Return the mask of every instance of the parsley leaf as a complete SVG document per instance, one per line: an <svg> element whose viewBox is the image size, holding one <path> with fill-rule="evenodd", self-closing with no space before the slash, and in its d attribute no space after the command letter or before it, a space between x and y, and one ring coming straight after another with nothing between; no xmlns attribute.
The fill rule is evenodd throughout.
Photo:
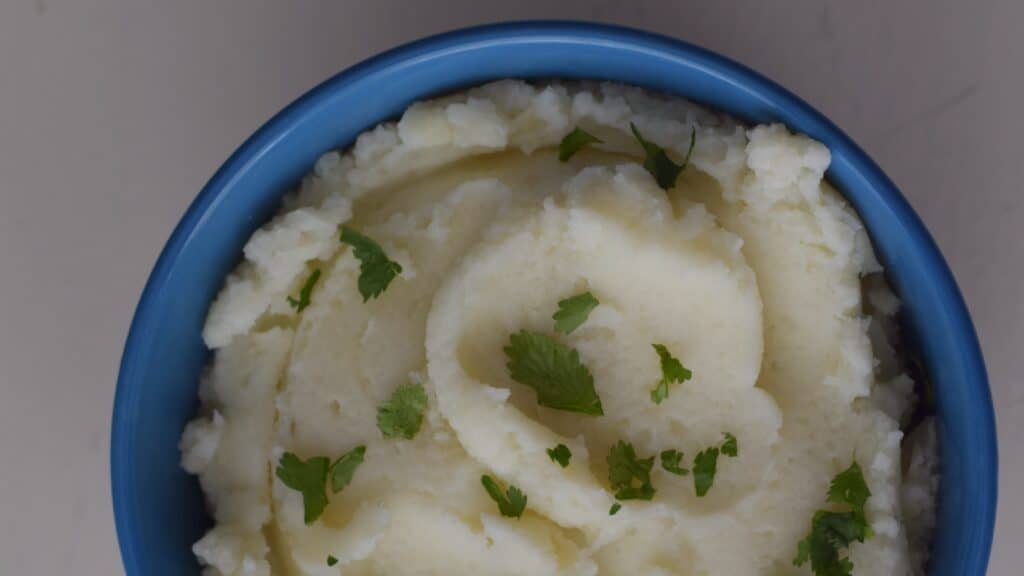
<svg viewBox="0 0 1024 576"><path fill-rule="evenodd" d="M832 512L820 510L814 516L810 535L799 543L797 556L792 563L800 567L809 560L813 572L819 576L848 576L852 574L853 565L849 558L840 556L840 548L846 548L854 541L863 542L868 536L866 525L856 519L854 512Z"/></svg>
<svg viewBox="0 0 1024 576"><path fill-rule="evenodd" d="M376 419L378 428L386 438L401 437L407 439L412 439L420 429L427 404L427 396L422 384L407 384L396 389L388 401L378 407Z"/></svg>
<svg viewBox="0 0 1024 576"><path fill-rule="evenodd" d="M827 500L833 503L850 505L863 519L864 513L864 507L871 494L859 465L855 460L850 467L833 478L828 491Z"/></svg>
<svg viewBox="0 0 1024 576"><path fill-rule="evenodd" d="M357 468L363 463L366 450L366 446L360 445L340 457L332 464L330 473L332 490L335 494L341 491L350 483Z"/></svg>
<svg viewBox="0 0 1024 576"><path fill-rule="evenodd" d="M620 511L622 507L620 503L618 502L614 502L609 511L609 516L613 516L618 512Z"/></svg>
<svg viewBox="0 0 1024 576"><path fill-rule="evenodd" d="M659 404L667 398L669 394L669 384L674 383L682 383L688 380L692 377L692 372L683 366L680 361L673 356L663 344L652 344L659 357L661 366L662 377L655 389L651 391L651 398L654 403Z"/></svg>
<svg viewBox="0 0 1024 576"><path fill-rule="evenodd" d="M682 164L675 164L668 156L665 150L652 142L645 140L635 125L631 121L630 126L634 135L645 151L643 166L654 178L659 186L666 191L674 186L679 175L686 167L691 157L695 142L695 127L691 131L690 143L687 154Z"/></svg>
<svg viewBox="0 0 1024 576"><path fill-rule="evenodd" d="M328 500L325 486L330 465L329 459L325 457L314 457L304 462L291 452L286 452L282 456L275 471L277 477L288 487L301 493L303 497L305 524L310 525L322 514L328 504Z"/></svg>
<svg viewBox="0 0 1024 576"><path fill-rule="evenodd" d="M583 129L576 127L573 131L566 135L561 141L559 145L559 153L558 157L561 162L566 162L581 149L587 145L595 143L602 143L603 141Z"/></svg>
<svg viewBox="0 0 1024 576"><path fill-rule="evenodd" d="M343 226L340 239L341 242L352 246L355 257L360 260L360 275L358 281L358 288L365 302L372 298L378 297L388 286L393 279L403 271L401 265L389 259L380 245L368 237L346 226Z"/></svg>
<svg viewBox="0 0 1024 576"><path fill-rule="evenodd" d="M510 336L510 344L503 349L508 359L507 367L512 379L535 390L538 404L551 408L590 415L603 415L603 410L600 399L594 387L593 378L586 366L580 362L578 351L564 345L548 335L523 330Z"/></svg>
<svg viewBox="0 0 1024 576"><path fill-rule="evenodd" d="M331 567L335 566L338 562L338 559L332 555L328 555L327 560L326 559L327 566Z"/></svg>
<svg viewBox="0 0 1024 576"><path fill-rule="evenodd" d="M527 503L527 497L521 490L514 486L510 486L504 495L494 479L487 475L481 476L481 482L487 492L494 501L498 504L499 510L502 516L520 518L522 515Z"/></svg>
<svg viewBox="0 0 1024 576"><path fill-rule="evenodd" d="M301 289L299 298L295 299L290 296L286 297L289 305L296 309L297 312L302 312L310 303L310 298L312 290L321 275L321 271L318 267L309 276Z"/></svg>
<svg viewBox="0 0 1024 576"><path fill-rule="evenodd" d="M651 500L656 491L651 483L650 474L654 464L654 457L643 459L638 458L632 445L621 440L612 447L607 457L609 480L612 489L616 491L615 497L620 500L638 499L643 500Z"/></svg>
<svg viewBox="0 0 1024 576"><path fill-rule="evenodd" d="M552 461L557 462L562 468L566 468L569 464L572 455L570 450L565 444L558 444L557 446L546 451Z"/></svg>
<svg viewBox="0 0 1024 576"><path fill-rule="evenodd" d="M731 457L738 457L738 442L735 436L728 432L724 432L724 441L720 448L722 454Z"/></svg>
<svg viewBox="0 0 1024 576"><path fill-rule="evenodd" d="M552 316L555 322L555 330L568 335L585 322L592 310L599 305L599 302L589 291L560 301L558 303L559 310Z"/></svg>
<svg viewBox="0 0 1024 576"><path fill-rule="evenodd" d="M797 555L792 562L799 567L810 560L812 571L819 576L848 576L852 574L853 565L849 558L840 556L841 549L849 547L854 541L863 542L874 535L867 522L864 507L871 494L858 463L854 462L848 469L838 474L831 482L827 498L828 502L849 506L851 510L841 512L837 511L819 510L814 514L810 534L798 544Z"/></svg>
<svg viewBox="0 0 1024 576"><path fill-rule="evenodd" d="M704 497L713 485L717 469L717 462L720 452L719 447L713 447L700 451L694 459L693 469L695 489L698 497Z"/></svg>
<svg viewBox="0 0 1024 576"><path fill-rule="evenodd" d="M671 473L680 476L684 476L689 474L689 470L680 465L683 457L683 453L673 449L662 451L660 455L662 468Z"/></svg>

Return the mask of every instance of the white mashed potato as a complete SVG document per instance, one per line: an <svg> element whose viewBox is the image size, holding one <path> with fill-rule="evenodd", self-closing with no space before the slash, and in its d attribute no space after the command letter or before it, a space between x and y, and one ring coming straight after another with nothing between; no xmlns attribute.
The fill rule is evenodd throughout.
<svg viewBox="0 0 1024 576"><path fill-rule="evenodd" d="M872 493L866 511L875 537L848 549L858 575L919 574L926 552L936 489L934 429L924 428L913 454L901 454L902 428L914 403L913 386L890 342L897 302L884 284L866 233L851 207L822 179L831 157L823 145L775 125L749 128L688 102L617 85L535 85L505 80L409 108L400 120L361 135L349 153L327 152L274 219L254 234L209 313L203 337L215 354L201 384L202 415L187 427L182 442L183 466L200 478L217 525L193 548L208 575L810 575L791 563L834 476L857 458ZM591 370L605 416L595 417L538 407L533 391L509 379L503 345L520 329L550 333L557 301L587 290L601 301L585 323L563 339ZM653 501L628 500L614 517L606 460L611 444L626 439L643 458L674 447L691 457L725 433L738 437L739 457L720 459L713 490L697 499L691 478L674 476L655 465ZM365 462L314 524L304 524L302 497L272 473L282 454L336 457L359 445L367 446ZM364 303L357 288L359 262L337 236L343 223L378 241L403 270L380 297ZM422 429L412 440L383 438L375 422L377 407L410 381L424 385L429 401ZM677 160L685 157L693 127L697 140L690 165L668 193L646 171L630 122ZM648 394L661 375L653 342L664 343L694 374L659 405ZM522 519L503 517L479 483L483 473L526 492L529 504ZM602 139L563 164L557 158L558 142L577 125ZM323 271L308 308L297 314L287 302L317 267ZM572 464L563 470L545 452L561 443L572 449ZM905 484L900 459L914 464Z"/></svg>

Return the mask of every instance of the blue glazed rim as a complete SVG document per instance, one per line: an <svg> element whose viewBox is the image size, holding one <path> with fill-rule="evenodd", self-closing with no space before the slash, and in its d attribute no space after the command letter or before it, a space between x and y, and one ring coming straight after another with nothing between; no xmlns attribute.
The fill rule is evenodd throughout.
<svg viewBox="0 0 1024 576"><path fill-rule="evenodd" d="M130 576L199 573L188 549L207 523L196 482L178 469L177 437L195 409L196 380L207 355L199 336L205 309L228 271L236 264L244 241L274 210L282 194L304 174L323 150L348 146L359 132L400 113L412 101L501 77L612 79L678 94L753 122L781 122L826 144L833 154L828 178L854 205L867 227L894 286L904 302L907 319L935 388L943 454L939 515L930 574L934 576L980 576L985 573L993 536L997 491L997 450L994 416L982 354L970 317L951 273L926 229L891 181L865 153L825 117L788 91L745 67L699 47L651 33L611 26L574 22L522 22L470 28L438 35L386 52L334 76L292 103L251 136L211 178L177 225L155 265L142 294L124 347L114 404L111 441L111 478L115 519L124 567Z"/></svg>

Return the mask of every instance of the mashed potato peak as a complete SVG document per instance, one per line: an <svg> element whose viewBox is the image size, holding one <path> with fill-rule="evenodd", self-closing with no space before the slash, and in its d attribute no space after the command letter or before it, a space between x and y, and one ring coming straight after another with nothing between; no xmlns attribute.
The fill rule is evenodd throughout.
<svg viewBox="0 0 1024 576"><path fill-rule="evenodd" d="M864 279L880 270L857 216L823 180L830 153L820 144L775 125L750 129L687 102L616 85L534 85L507 80L410 107L399 121L362 134L349 154L326 153L273 220L256 232L245 247L245 257L211 307L203 336L215 354L201 385L203 415L188 426L182 439L183 467L199 476L217 525L193 548L209 576L306 575L764 575L810 573L791 563L833 476L857 457L872 493L866 514L876 536L848 551L857 574L894 575L913 573L901 498L901 421L912 402L912 389L879 328L896 307L865 304L861 282L872 281L878 302L895 302L881 281ZM523 329L550 333L557 301L585 291L601 300L584 324L561 340L579 351L603 403L604 416L594 417L538 407L533 391L510 380L503 351L510 334ZM606 457L612 444L626 439L644 456L675 448L691 458L729 432L739 440L740 456L720 460L714 488L698 499L691 480L654 467L654 500L628 502L612 517ZM282 453L335 457L359 445L367 446L364 464L315 524L304 524L302 496L271 474ZM380 297L364 303L357 289L359 263L336 234L343 223L376 239L403 270ZM384 439L376 425L376 410L396 388L420 382L429 396L425 421L414 439ZM642 153L628 126L632 123L676 159L685 156L693 129L697 130L691 164L668 193L641 167ZM694 374L659 405L648 394L661 376L654 342L666 344ZM530 499L522 519L504 518L479 484L484 473L521 488ZM578 125L602 139L561 164L556 148L562 137ZM314 268L323 272L308 307L298 314L287 304ZM561 443L572 449L571 465L563 469L545 451ZM876 361L869 332L887 354ZM912 492L921 503L928 489Z"/></svg>

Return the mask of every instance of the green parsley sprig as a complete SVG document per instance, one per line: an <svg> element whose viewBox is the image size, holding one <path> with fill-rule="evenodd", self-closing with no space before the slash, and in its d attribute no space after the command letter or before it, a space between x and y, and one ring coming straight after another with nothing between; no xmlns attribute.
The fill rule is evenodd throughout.
<svg viewBox="0 0 1024 576"><path fill-rule="evenodd" d="M362 462L366 450L365 446L358 446L339 458L332 464L328 457L313 457L303 462L295 453L287 452L283 454L275 470L276 475L284 485L303 494L304 522L309 525L316 521L327 507L328 499L326 488L328 477L330 477L332 490L335 494L343 490L351 481L356 470Z"/></svg>
<svg viewBox="0 0 1024 576"><path fill-rule="evenodd" d="M287 300L290 306L296 309L297 312L302 312L310 303L311 294L314 287L321 275L321 269L314 269L301 288L298 300L288 295Z"/></svg>
<svg viewBox="0 0 1024 576"><path fill-rule="evenodd" d="M411 440L418 432L422 424L424 412L428 401L425 389L421 384L408 384L399 387L394 391L389 400L378 408L376 418L378 428L386 438L394 438L399 437Z"/></svg>
<svg viewBox="0 0 1024 576"><path fill-rule="evenodd" d="M561 141L559 145L559 153L558 157L561 162L566 162L574 155L585 146L596 143L602 143L602 140L579 127L575 127L573 131L566 135Z"/></svg>
<svg viewBox="0 0 1024 576"><path fill-rule="evenodd" d="M652 344L653 347L659 357L662 374L662 377L658 384L651 392L651 398L654 403L659 404L665 400L669 394L669 385L672 383L682 383L692 378L692 372L682 365L680 361L672 355L664 345L660 344Z"/></svg>
<svg viewBox="0 0 1024 576"><path fill-rule="evenodd" d="M674 449L669 449L671 450L662 451L660 455L661 463L663 469L673 474L680 476L688 475L690 471L681 465L683 457L683 453Z"/></svg>
<svg viewBox="0 0 1024 576"><path fill-rule="evenodd" d="M638 458L632 444L621 440L611 448L607 457L609 480L611 487L615 492L616 499L621 500L637 499L642 500L651 500L656 491L651 482L650 474L654 464L654 457L644 458Z"/></svg>
<svg viewBox="0 0 1024 576"><path fill-rule="evenodd" d="M511 335L509 345L503 349L508 359L507 366L511 379L535 390L538 404L550 408L596 416L603 414L603 407L594 386L593 378L589 370L580 360L578 351L559 342L549 335L522 330Z"/></svg>
<svg viewBox="0 0 1024 576"><path fill-rule="evenodd" d="M732 457L738 457L738 441L733 434L727 432L723 434L724 439L721 445L704 449L698 453L694 460L693 471L695 489L697 497L702 497L706 495L713 485L716 477L718 459L720 454Z"/></svg>
<svg viewBox="0 0 1024 576"><path fill-rule="evenodd" d="M847 557L841 556L842 550L848 548L854 541L863 542L874 535L866 519L865 505L871 494L858 463L854 461L850 467L833 478L828 491L827 501L847 509L843 511L817 510L812 520L810 534L798 544L798 552L792 563L800 567L809 561L813 572L818 576L851 576L854 563Z"/></svg>
<svg viewBox="0 0 1024 576"><path fill-rule="evenodd" d="M377 242L347 226L343 226L340 238L341 242L352 246L354 255L360 262L360 275L358 279L358 288L364 302L377 297L386 289L393 279L403 271L401 265L388 257L381 246Z"/></svg>
<svg viewBox="0 0 1024 576"><path fill-rule="evenodd" d="M503 493L495 480L486 474L481 477L481 482L489 496L498 504L499 511L502 516L514 518L521 518L526 506L528 497L518 488L510 485L507 490Z"/></svg>
<svg viewBox="0 0 1024 576"><path fill-rule="evenodd" d="M572 454L569 448L563 444L558 444L556 447L548 449L546 451L551 460L558 463L562 468L566 468L569 465Z"/></svg>
<svg viewBox="0 0 1024 576"><path fill-rule="evenodd" d="M558 303L559 310L552 316L555 322L555 331L563 333L567 335L571 333L586 321L592 311L599 305L599 301L589 291L560 301Z"/></svg>
<svg viewBox="0 0 1024 576"><path fill-rule="evenodd" d="M645 156L643 167L652 175L659 186L665 190L671 189L675 184L679 176L687 166L693 151L695 143L695 128L691 129L691 134L689 148L682 164L677 164L671 160L663 148L645 139L632 121L630 127L633 134L644 150Z"/></svg>

